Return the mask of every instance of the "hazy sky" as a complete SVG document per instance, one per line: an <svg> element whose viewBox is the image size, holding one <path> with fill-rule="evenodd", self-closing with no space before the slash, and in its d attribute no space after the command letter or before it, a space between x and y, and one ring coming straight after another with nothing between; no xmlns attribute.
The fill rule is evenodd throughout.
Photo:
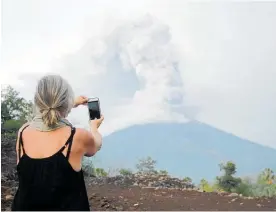
<svg viewBox="0 0 276 212"><path fill-rule="evenodd" d="M71 83L76 94L100 97L104 115L106 119L102 129L105 134L133 124L161 121L184 121L195 119L250 140L276 148L276 27L276 3L239 2L204 1L162 0L126 1L60 0L2 0L1 83L14 85L25 98L32 99L37 79L45 73L59 73ZM76 109L69 118L75 123L83 126L87 125L87 111L85 107Z"/></svg>

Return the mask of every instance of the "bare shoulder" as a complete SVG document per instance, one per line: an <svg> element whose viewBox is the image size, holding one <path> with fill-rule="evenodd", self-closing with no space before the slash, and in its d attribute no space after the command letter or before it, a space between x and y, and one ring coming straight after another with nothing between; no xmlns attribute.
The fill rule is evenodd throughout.
<svg viewBox="0 0 276 212"><path fill-rule="evenodd" d="M29 126L30 123L28 122L24 124L23 124L19 130L19 133L23 131L22 130L26 127Z"/></svg>
<svg viewBox="0 0 276 212"><path fill-rule="evenodd" d="M76 131L75 136L80 138L85 137L88 131L82 128L76 128Z"/></svg>
<svg viewBox="0 0 276 212"><path fill-rule="evenodd" d="M19 139L20 133L23 131L21 130L25 130L23 129L29 125L29 122L28 122L24 124L23 124L19 130L18 131L18 138L16 139Z"/></svg>
<svg viewBox="0 0 276 212"><path fill-rule="evenodd" d="M16 142L16 149L18 149L18 143L20 136L20 134L25 127L29 125L29 122L28 122L24 124L23 124L19 130L18 131Z"/></svg>
<svg viewBox="0 0 276 212"><path fill-rule="evenodd" d="M75 139L84 144L89 140L90 140L92 136L90 132L89 134L89 131L85 129L81 128L76 128Z"/></svg>
<svg viewBox="0 0 276 212"><path fill-rule="evenodd" d="M18 129L18 133L17 140L18 140L20 136L20 133L28 126L29 126L30 123L28 122L24 124L23 124L19 130Z"/></svg>

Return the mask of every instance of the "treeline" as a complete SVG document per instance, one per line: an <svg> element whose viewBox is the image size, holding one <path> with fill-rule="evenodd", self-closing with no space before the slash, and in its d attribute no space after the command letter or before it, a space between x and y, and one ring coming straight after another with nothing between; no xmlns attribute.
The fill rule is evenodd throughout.
<svg viewBox="0 0 276 212"><path fill-rule="evenodd" d="M220 191L233 192L247 196L276 196L276 177L273 171L269 168L264 169L258 176L256 181L249 178L240 178L235 176L236 172L236 165L230 161L224 164L219 164L219 168L224 173L220 176L217 176L213 183L209 183L207 180L203 179L200 181L199 188L207 192ZM33 117L33 106L32 102L20 97L19 92L10 86L8 86L1 90L1 137L4 133L6 135L11 133L11 138L15 138L17 130L27 121ZM149 157L140 160L137 164L135 173L129 169L122 169L118 171L118 175L130 176L136 173L155 175L157 174L169 176L169 173L165 170L156 170L156 161ZM101 168L94 168L91 162L84 162L82 167L87 175L104 176L108 176L110 173ZM185 176L182 180L188 183L193 183L191 178Z"/></svg>
<svg viewBox="0 0 276 212"><path fill-rule="evenodd" d="M19 92L10 86L5 87L7 88L2 88L1 93L1 132L6 131L16 131L33 116L33 106L32 102L20 97Z"/></svg>
<svg viewBox="0 0 276 212"><path fill-rule="evenodd" d="M233 162L229 161L224 164L219 164L219 167L222 172L222 175L215 178L214 183L211 183L204 179L201 180L199 184L195 186L202 190L206 192L222 192L235 193L239 194L243 196L254 197L276 197L276 176L272 170L268 168L264 169L258 176L255 180L248 178L250 177L245 178L235 177L237 167ZM135 174L152 175L165 175L170 178L169 173L165 170L156 170L156 165L157 161L153 160L150 156L146 158L138 160L140 161L136 165L136 171L129 169L125 169L113 170L113 174L117 175L128 176L130 177ZM98 177L107 177L112 173L110 173L102 168L93 168L90 163L84 164L83 167L84 172L88 175L92 175ZM180 180L190 184L194 184L190 177L185 177Z"/></svg>

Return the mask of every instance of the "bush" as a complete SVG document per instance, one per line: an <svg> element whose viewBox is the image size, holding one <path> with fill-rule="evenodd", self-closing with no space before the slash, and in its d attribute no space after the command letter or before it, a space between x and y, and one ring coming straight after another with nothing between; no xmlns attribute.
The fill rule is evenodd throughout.
<svg viewBox="0 0 276 212"><path fill-rule="evenodd" d="M104 177L108 176L107 172L104 172L106 171L102 168L96 168L95 170L96 176L100 177Z"/></svg>
<svg viewBox="0 0 276 212"><path fill-rule="evenodd" d="M9 131L18 131L24 123L24 121L18 120L7 120L7 122L6 120L2 126L3 129Z"/></svg>
<svg viewBox="0 0 276 212"><path fill-rule="evenodd" d="M158 174L168 176L168 172L165 170L160 170Z"/></svg>
<svg viewBox="0 0 276 212"><path fill-rule="evenodd" d="M240 185L231 191L239 194L242 194L244 196L254 196L253 188L253 184L250 184L252 183L242 181L240 184L238 184Z"/></svg>
<svg viewBox="0 0 276 212"><path fill-rule="evenodd" d="M136 167L138 171L139 172L145 174L155 174L159 173L155 170L156 160L154 160L150 157L145 158L141 159L140 159L137 165L136 166Z"/></svg>
<svg viewBox="0 0 276 212"><path fill-rule="evenodd" d="M2 143L5 139L6 142L8 139L9 142L14 141L14 144L16 142L18 134L17 132L4 132L6 133L1 133L1 137L2 141L1 139Z"/></svg>
<svg viewBox="0 0 276 212"><path fill-rule="evenodd" d="M269 184L262 182L258 181L253 183L250 179L243 179L237 188L233 189L234 192L241 194L244 196L261 197L272 197L276 196L276 184Z"/></svg>
<svg viewBox="0 0 276 212"><path fill-rule="evenodd" d="M224 175L221 176L216 178L217 180L217 184L220 188L224 190L224 191L231 192L237 188L241 182L241 179L233 176L236 172L236 165L232 162L229 161L225 164L220 164L220 170L223 171L224 171Z"/></svg>
<svg viewBox="0 0 276 212"><path fill-rule="evenodd" d="M203 179L200 181L199 187L200 189L206 192L213 192L214 191L213 187L209 184L207 180Z"/></svg>
<svg viewBox="0 0 276 212"><path fill-rule="evenodd" d="M192 179L190 177L186 177L182 179L184 180L183 181L187 183L192 183Z"/></svg>
<svg viewBox="0 0 276 212"><path fill-rule="evenodd" d="M86 158L84 158L82 162L82 169L84 173L85 176L95 176L96 174L95 169L92 162L90 162L92 161Z"/></svg>
<svg viewBox="0 0 276 212"><path fill-rule="evenodd" d="M276 196L276 185L271 185L257 184L253 184L251 185L252 189L251 187L252 192L252 196L257 197L272 197Z"/></svg>
<svg viewBox="0 0 276 212"><path fill-rule="evenodd" d="M122 169L119 171L120 175L125 176L131 176L133 174L131 170L129 169Z"/></svg>

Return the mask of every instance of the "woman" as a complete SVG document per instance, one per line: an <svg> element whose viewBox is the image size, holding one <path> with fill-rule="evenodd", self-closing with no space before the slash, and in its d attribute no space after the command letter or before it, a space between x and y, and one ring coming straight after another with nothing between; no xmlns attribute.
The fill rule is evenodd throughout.
<svg viewBox="0 0 276 212"><path fill-rule="evenodd" d="M57 211L66 210L72 210L77 211L90 209L81 166L83 156L93 156L100 148L102 144L102 135L97 131L103 120L103 116L102 118L90 121L90 131L83 129L75 128L65 119L72 108L87 104L87 97L79 97L74 100L74 96L71 87L61 76L50 75L42 78L38 83L34 98L35 107L37 112L35 117L30 123L26 124L19 130L16 148L17 154L17 169L19 180L19 186L12 205L12 210L21 211L25 210L48 211L53 210Z"/></svg>

